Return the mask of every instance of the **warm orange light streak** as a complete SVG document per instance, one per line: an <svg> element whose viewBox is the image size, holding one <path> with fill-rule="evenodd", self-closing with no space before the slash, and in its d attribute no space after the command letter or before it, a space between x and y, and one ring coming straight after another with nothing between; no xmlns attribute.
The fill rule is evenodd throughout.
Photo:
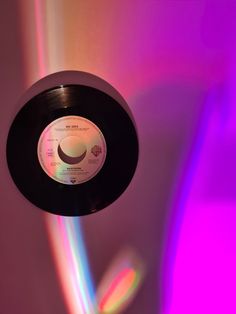
<svg viewBox="0 0 236 314"><path fill-rule="evenodd" d="M48 54L48 65L47 70L49 74L65 70L67 69L67 65L65 62L65 52L67 48L68 44L68 40L66 40L64 35L65 29L67 22L65 18L65 15L63 11L63 0L46 0L45 6L46 18L46 25L47 25L45 37Z"/></svg>
<svg viewBox="0 0 236 314"><path fill-rule="evenodd" d="M132 21L132 7L127 1L119 2L111 2L107 0L102 1L58 0L20 0L22 39L22 44L24 51L25 65L27 81L27 86L31 85L41 78L48 75L59 71L70 70L75 70L88 72L98 76L106 80L116 87L120 86L119 90L125 96L129 87L134 81L133 71L130 71L130 58L133 60L129 53L126 58L124 52L129 50L129 42L130 38L123 37L124 26L121 20L117 21L117 14L121 15L126 8L127 17L130 16ZM123 38L118 50L117 48L117 39L121 41L120 34ZM141 77L137 74L135 78ZM106 13L109 7L109 14ZM131 81L130 76L133 76Z"/></svg>

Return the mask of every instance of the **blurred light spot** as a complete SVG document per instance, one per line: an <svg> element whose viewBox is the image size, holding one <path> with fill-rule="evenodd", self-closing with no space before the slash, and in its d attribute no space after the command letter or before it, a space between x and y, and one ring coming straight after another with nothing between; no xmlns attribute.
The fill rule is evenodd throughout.
<svg viewBox="0 0 236 314"><path fill-rule="evenodd" d="M138 256L133 251L129 250L123 250L113 262L108 270L104 276L99 286L97 295L98 303L99 313L119 313L123 312L133 299L136 294L141 283L143 278L143 264Z"/></svg>

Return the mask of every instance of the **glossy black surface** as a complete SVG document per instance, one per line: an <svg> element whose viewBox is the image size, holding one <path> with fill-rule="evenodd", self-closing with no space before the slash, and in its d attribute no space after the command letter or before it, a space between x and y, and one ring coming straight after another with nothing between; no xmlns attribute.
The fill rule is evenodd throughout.
<svg viewBox="0 0 236 314"><path fill-rule="evenodd" d="M126 189L134 174L138 159L138 142L135 128L128 114L118 102L105 93L95 88L81 85L66 85L63 89L59 86L43 92L34 97L24 105L15 118L8 134L7 149L7 157L8 165L12 178L23 195L36 206L51 213L68 216L78 216L92 213L104 208L116 200ZM88 119L98 126L104 135L107 147L107 155L104 165L97 175L88 181L74 186L60 183L52 179L44 172L39 163L37 153L37 148L39 137L46 126L56 119L69 115L77 115Z"/></svg>

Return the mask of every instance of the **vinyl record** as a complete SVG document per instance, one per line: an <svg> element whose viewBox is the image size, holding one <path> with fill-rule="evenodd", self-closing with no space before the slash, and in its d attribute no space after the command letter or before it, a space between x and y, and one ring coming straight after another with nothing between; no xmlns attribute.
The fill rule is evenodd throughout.
<svg viewBox="0 0 236 314"><path fill-rule="evenodd" d="M41 93L34 97L25 104L14 119L8 135L7 148L7 158L9 170L16 185L25 197L36 206L51 213L68 216L78 216L92 213L101 210L116 200L128 186L134 174L138 158L138 142L135 127L128 113L116 100L102 91L92 87L81 85L66 85L52 88Z"/></svg>

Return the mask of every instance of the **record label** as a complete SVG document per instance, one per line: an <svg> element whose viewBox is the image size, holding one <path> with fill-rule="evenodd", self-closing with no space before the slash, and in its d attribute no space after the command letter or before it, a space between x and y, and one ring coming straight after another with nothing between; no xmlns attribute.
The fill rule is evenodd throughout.
<svg viewBox="0 0 236 314"><path fill-rule="evenodd" d="M69 185L74 185L86 182L95 176L100 170L105 162L106 154L106 144L105 139L100 129L91 121L81 116L66 116L55 120L48 125L43 131L39 139L37 151L39 162L42 168L48 176L58 182Z"/></svg>

